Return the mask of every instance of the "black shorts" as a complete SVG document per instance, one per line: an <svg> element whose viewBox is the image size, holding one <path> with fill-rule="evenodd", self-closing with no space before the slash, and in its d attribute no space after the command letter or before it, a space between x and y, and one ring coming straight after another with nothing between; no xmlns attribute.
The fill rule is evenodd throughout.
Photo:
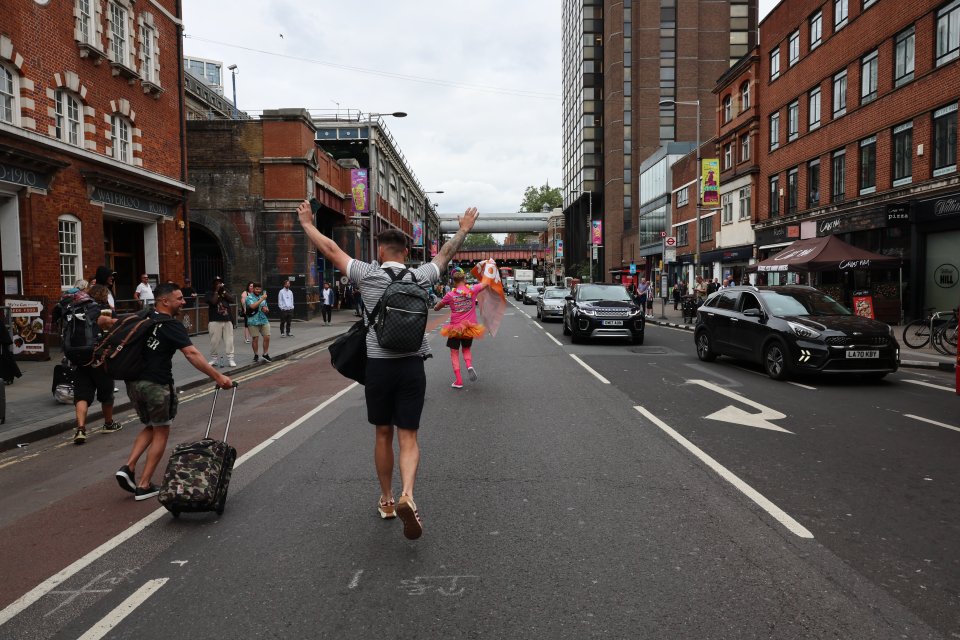
<svg viewBox="0 0 960 640"><path fill-rule="evenodd" d="M446 344L447 347L454 350L464 348L470 348L473 342L473 338L465 338L451 337L447 339Z"/></svg>
<svg viewBox="0 0 960 640"><path fill-rule="evenodd" d="M418 430L424 404L426 381L423 358L419 356L401 358L371 358L367 360L365 394L369 423L376 425L392 425L402 429Z"/></svg>
<svg viewBox="0 0 960 640"><path fill-rule="evenodd" d="M102 404L112 404L114 400L114 380L98 369L85 366L80 366L75 369L74 380L74 403L85 401L89 404L93 403L95 398Z"/></svg>

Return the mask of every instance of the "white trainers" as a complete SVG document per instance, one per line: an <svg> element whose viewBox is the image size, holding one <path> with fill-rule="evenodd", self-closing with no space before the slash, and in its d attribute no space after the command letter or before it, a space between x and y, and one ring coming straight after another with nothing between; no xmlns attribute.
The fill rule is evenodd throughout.
<svg viewBox="0 0 960 640"><path fill-rule="evenodd" d="M219 358L213 358L207 363L211 366L214 367L218 367L219 365Z"/></svg>
<svg viewBox="0 0 960 640"><path fill-rule="evenodd" d="M230 367L236 367L237 365L234 358L229 358L228 363Z"/></svg>

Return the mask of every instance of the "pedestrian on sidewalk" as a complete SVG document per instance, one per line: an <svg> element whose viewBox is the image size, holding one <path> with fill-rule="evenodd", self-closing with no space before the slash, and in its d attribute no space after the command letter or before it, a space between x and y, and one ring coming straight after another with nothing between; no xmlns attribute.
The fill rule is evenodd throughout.
<svg viewBox="0 0 960 640"><path fill-rule="evenodd" d="M270 324L266 314L270 311L267 302L267 292L263 291L260 283L254 283L252 293L248 293L244 299L244 307L247 317L247 325L252 339L253 363L259 362L259 339L263 337L263 361L270 363L272 359L269 354L270 336Z"/></svg>
<svg viewBox="0 0 960 640"><path fill-rule="evenodd" d="M488 283L479 283L472 286L466 284L466 275L462 269L456 268L452 275L454 288L448 293L433 307L436 312L446 306L450 306L451 314L448 323L441 328L440 333L447 338L446 345L450 351L450 357L455 379L450 387L460 390L463 386L460 362L460 354L462 349L464 363L471 381L477 381L478 375L473 365L471 348L474 339L482 338L486 331L484 326L478 322L476 311L476 297L479 292L488 287Z"/></svg>
<svg viewBox="0 0 960 640"><path fill-rule="evenodd" d="M208 330L210 338L210 359L208 364L219 367L223 367L223 356L226 356L229 367L236 367L235 354L233 317L230 306L236 302L235 296L229 292L221 276L216 276L212 284L211 291L206 295L205 300L208 305Z"/></svg>
<svg viewBox="0 0 960 640"><path fill-rule="evenodd" d="M322 300L321 311L323 323L330 326L332 319L333 291L328 282L324 282L322 291L321 292Z"/></svg>
<svg viewBox="0 0 960 640"><path fill-rule="evenodd" d="M222 389L232 388L232 380L209 365L200 351L192 344L186 329L181 322L166 321L155 326L150 337L144 341L143 354L144 368L138 379L126 383L127 394L144 426L143 430L137 435L126 463L115 474L120 487L133 493L136 500L140 501L155 497L160 490L152 481L152 477L165 452L171 426L176 416L178 402L172 370L172 359L178 349L195 368L208 376ZM155 307L151 313L154 318L169 320L176 316L185 303L179 285L163 283L155 291ZM135 475L136 465L145 452L146 458L143 470L138 481Z"/></svg>
<svg viewBox="0 0 960 640"><path fill-rule="evenodd" d="M148 274L142 274L140 277L140 281L134 293L134 298L139 301L142 308L149 308L153 305L154 299L154 292L149 282L149 278Z"/></svg>
<svg viewBox="0 0 960 640"><path fill-rule="evenodd" d="M290 330L294 308L294 298L292 290L290 288L290 280L285 280L281 289L278 295L278 306L280 310L280 334L281 338L288 337L292 337ZM286 332L283 331L286 326Z"/></svg>
<svg viewBox="0 0 960 640"><path fill-rule="evenodd" d="M379 347L375 327L371 327L366 342L368 353L365 390L368 421L376 427L375 464L380 487L377 511L383 519L401 517L405 538L415 539L423 535L422 520L414 500L414 488L420 455L417 437L426 391L424 360L431 355L428 337L424 335L420 349L411 353L390 351ZM351 282L364 284L361 289L365 304L371 308L375 306L392 280L388 270L395 276L403 272L409 252L404 234L394 229L388 229L377 236L378 261L369 263L350 257L331 239L320 232L314 224L310 203L304 200L297 209L300 223L310 241L336 269L347 274ZM469 208L459 220L459 230L441 249L432 261L409 271L424 287L437 282L455 253L459 250L478 217L477 208ZM393 441L395 430L399 444L399 462L401 482L401 497L394 503L392 484L394 461Z"/></svg>
<svg viewBox="0 0 960 640"><path fill-rule="evenodd" d="M92 367L89 363L73 362L76 366L74 373L74 401L76 420L76 429L73 444L82 445L87 439L86 424L89 407L95 400L100 402L104 421L103 431L109 433L121 430L123 425L114 420L113 410L114 402L114 380L100 369ZM86 306L86 313L98 315L98 325L109 326L110 320L99 320L99 317L112 318L112 311L108 302L109 291L105 285L94 285L87 293L94 302Z"/></svg>
<svg viewBox="0 0 960 640"><path fill-rule="evenodd" d="M681 303L682 297L685 292L685 287L681 288L681 281L678 279L674 284L672 291L672 295L674 306L674 310L678 310L678 308Z"/></svg>
<svg viewBox="0 0 960 640"><path fill-rule="evenodd" d="M243 323L244 329L245 343L250 344L251 342L251 336L247 320L248 316L244 302L246 296L253 293L254 281L249 281L246 286L244 292L240 297L240 304L237 305L238 317L238 322Z"/></svg>
<svg viewBox="0 0 960 640"><path fill-rule="evenodd" d="M90 285L98 284L106 286L109 292L108 299L109 306L114 310L116 309L115 300L112 291L115 278L117 273L107 266L99 266L95 273L95 277L89 281Z"/></svg>

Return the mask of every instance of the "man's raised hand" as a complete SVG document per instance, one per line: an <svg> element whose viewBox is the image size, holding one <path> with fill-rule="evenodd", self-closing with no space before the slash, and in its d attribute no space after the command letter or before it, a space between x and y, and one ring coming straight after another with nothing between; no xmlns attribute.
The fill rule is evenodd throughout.
<svg viewBox="0 0 960 640"><path fill-rule="evenodd" d="M313 224L313 215L311 206L309 201L305 200L298 205L297 212L300 223L302 226L311 225Z"/></svg>
<svg viewBox="0 0 960 640"><path fill-rule="evenodd" d="M458 222L460 230L468 232L472 229L479 215L478 209L475 207L471 207L466 210L462 216L458 216Z"/></svg>

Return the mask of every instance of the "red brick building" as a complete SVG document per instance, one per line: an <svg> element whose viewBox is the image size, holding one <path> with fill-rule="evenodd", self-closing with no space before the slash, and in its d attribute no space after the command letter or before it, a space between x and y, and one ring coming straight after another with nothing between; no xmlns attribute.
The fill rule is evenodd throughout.
<svg viewBox="0 0 960 640"><path fill-rule="evenodd" d="M0 27L0 250L5 300L20 298L42 301L46 307L79 278L92 276L98 265L108 265L117 272L114 294L118 300L130 298L142 272L160 280L183 278L188 250L183 204L191 188L185 183L180 36L181 24L176 1L88 0L53 2L13 0L5 2Z"/></svg>
<svg viewBox="0 0 960 640"><path fill-rule="evenodd" d="M798 0L780 3L760 24L760 183L763 194L757 200L756 242L761 260L795 239L835 234L856 246L903 258L905 314L916 317L923 307L954 307L960 294L960 179L957 172L956 122L960 81L960 32L960 1L900 3L890 0ZM845 276L835 273L822 273L818 285L848 300L853 290L872 290L879 317L898 321L900 309L897 270L876 270Z"/></svg>

